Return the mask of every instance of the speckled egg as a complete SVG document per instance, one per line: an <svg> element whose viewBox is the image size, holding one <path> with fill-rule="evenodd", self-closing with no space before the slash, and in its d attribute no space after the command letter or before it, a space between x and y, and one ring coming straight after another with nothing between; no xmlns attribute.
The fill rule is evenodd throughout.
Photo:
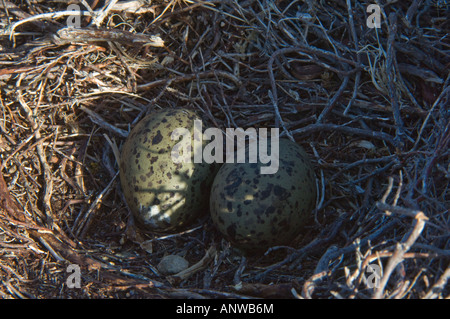
<svg viewBox="0 0 450 319"><path fill-rule="evenodd" d="M316 182L314 172L306 152L298 144L286 139L279 139L279 162L278 171L273 174L261 174L260 168L267 165L260 162L254 163L225 163L218 172L213 183L210 199L210 210L213 223L220 232L235 246L246 252L260 252L277 245L289 244L292 240L298 236L302 226L311 214L315 206L316 198Z"/></svg>
<svg viewBox="0 0 450 319"><path fill-rule="evenodd" d="M172 157L172 151L177 144L181 150L190 148L192 155L194 144L194 120L201 120L194 111L177 108L156 111L143 118L131 131L122 148L120 164L120 176L121 184L126 201L135 218L139 224L148 230L158 232L167 232L175 230L179 230L191 225L197 219L207 213L209 190L216 171L215 166L207 163L181 162L174 161ZM186 129L190 132L190 140L188 136L172 140L172 134L177 128Z"/></svg>

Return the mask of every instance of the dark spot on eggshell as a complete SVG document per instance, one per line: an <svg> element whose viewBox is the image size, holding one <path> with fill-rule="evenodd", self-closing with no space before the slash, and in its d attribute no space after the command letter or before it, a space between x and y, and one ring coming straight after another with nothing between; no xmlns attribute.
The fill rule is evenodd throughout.
<svg viewBox="0 0 450 319"><path fill-rule="evenodd" d="M272 191L274 185L272 184L267 184L265 190L264 188L261 192L261 196L264 198L268 197Z"/></svg>
<svg viewBox="0 0 450 319"><path fill-rule="evenodd" d="M276 196L281 198L285 192L286 190L282 187L278 185L275 185L274 188L274 195L276 195Z"/></svg>
<svg viewBox="0 0 450 319"><path fill-rule="evenodd" d="M152 145L160 144L163 139L163 137L160 130L158 130L156 135L152 140Z"/></svg>

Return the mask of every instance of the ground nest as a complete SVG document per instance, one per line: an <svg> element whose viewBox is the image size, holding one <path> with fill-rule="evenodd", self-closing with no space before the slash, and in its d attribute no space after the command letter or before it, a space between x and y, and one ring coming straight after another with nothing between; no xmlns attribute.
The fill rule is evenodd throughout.
<svg viewBox="0 0 450 319"><path fill-rule="evenodd" d="M446 298L449 294L447 282L450 275L449 218L450 139L449 82L450 53L448 3L440 0L388 1L273 1L263 0L233 1L66 1L0 1L0 278L0 297L9 298L334 298ZM219 128L279 127L281 135L294 140L308 152L315 168L319 187L317 206L301 235L288 246L273 247L261 256L243 256L225 241L206 218L185 232L162 235L142 233L135 227L123 198L118 176L118 156L129 130L151 110L180 107L192 108ZM189 262L189 269L173 275L162 275L156 266L165 255L180 255Z"/></svg>

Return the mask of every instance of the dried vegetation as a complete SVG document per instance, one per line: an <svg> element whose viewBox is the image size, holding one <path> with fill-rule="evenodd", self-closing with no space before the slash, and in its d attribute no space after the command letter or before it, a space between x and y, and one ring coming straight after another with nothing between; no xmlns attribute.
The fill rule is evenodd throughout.
<svg viewBox="0 0 450 319"><path fill-rule="evenodd" d="M381 28L368 28L366 7L373 1L278 1L258 0L236 1L71 1L83 10L80 30L66 29L67 22L77 22L77 17L67 17L67 2L34 0L0 1L0 278L0 298L83 298L118 297L141 298L246 298L250 297L313 298L444 298L449 296L449 184L450 173L449 80L450 49L448 1L374 1L381 6ZM117 156L130 128L150 110L181 106L195 109L218 127L280 127L281 132L301 144L313 158L321 191L317 209L299 239L289 247L274 247L263 256L242 257L219 236L207 219L187 232L165 236L142 234L133 227L118 182ZM165 254L182 254L193 267L180 274L166 277L158 273L156 266ZM68 288L69 264L81 266L81 288Z"/></svg>

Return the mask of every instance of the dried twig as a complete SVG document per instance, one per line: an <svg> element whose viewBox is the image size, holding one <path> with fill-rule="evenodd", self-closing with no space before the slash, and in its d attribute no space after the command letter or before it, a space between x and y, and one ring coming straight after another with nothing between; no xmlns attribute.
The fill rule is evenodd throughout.
<svg viewBox="0 0 450 319"><path fill-rule="evenodd" d="M107 16L114 6L118 1L119 0L109 0L101 10L100 8L100 12L95 15L97 16L94 16L93 21L90 23L98 27L102 24L103 21Z"/></svg>
<svg viewBox="0 0 450 319"><path fill-rule="evenodd" d="M427 299L433 299L437 298L444 289L450 277L450 267L447 267L445 271L440 277L437 281L430 289L427 293L424 298Z"/></svg>
<svg viewBox="0 0 450 319"><path fill-rule="evenodd" d="M9 35L11 39L14 35L14 33L15 29L19 26L30 22L34 22L39 20L50 19L55 19L66 16L70 16L77 15L82 16L86 15L89 16L91 12L87 11L61 11L59 12L45 13L33 16L30 16L24 19L18 21L14 23L8 28L4 30L3 31L0 35Z"/></svg>
<svg viewBox="0 0 450 319"><path fill-rule="evenodd" d="M173 284L179 283L189 278L189 277L205 268L215 257L216 255L216 248L212 245L208 250L205 255L200 261L188 268L168 278Z"/></svg>
<svg viewBox="0 0 450 319"><path fill-rule="evenodd" d="M331 124L312 124L305 127L291 131L294 136L295 134L304 135L309 134L317 132L330 131L340 131L347 134L353 134L351 135L361 136L378 139L386 142L394 146L398 144L392 137L387 134L383 132L370 131L362 129L345 126L341 125Z"/></svg>
<svg viewBox="0 0 450 319"><path fill-rule="evenodd" d="M82 28L65 27L58 30L53 38L54 42L59 45L63 45L68 43L85 42L93 42L106 41L115 42L132 46L141 46L164 47L164 42L158 35L147 35L134 33L117 29L104 29Z"/></svg>
<svg viewBox="0 0 450 319"><path fill-rule="evenodd" d="M89 228L92 216L94 210L98 208L99 204L102 202L103 198L107 196L111 189L113 184L118 176L120 172L117 172L105 188L95 199L90 206L88 210L81 218L76 220L74 226L77 228L72 232L77 235L81 238L84 238Z"/></svg>
<svg viewBox="0 0 450 319"><path fill-rule="evenodd" d="M397 34L397 17L395 13L391 13L389 16L389 33L387 47L387 62L386 67L388 80L388 84L390 100L393 112L393 115L396 126L396 136L401 142L402 137L405 133L404 129L404 125L400 113L400 108L398 99L397 95L397 91L394 84L395 83L395 79L394 56L395 58L394 44L395 38Z"/></svg>
<svg viewBox="0 0 450 319"><path fill-rule="evenodd" d="M98 125L103 128L107 129L107 130L119 135L119 136L126 137L128 136L128 132L119 128L116 127L108 123L99 115L93 111L81 105L79 108L84 112L85 112L89 115L92 122Z"/></svg>
<svg viewBox="0 0 450 319"><path fill-rule="evenodd" d="M428 219L424 213L420 211L411 210L404 208L400 208L396 206L390 207L383 203L380 203L377 205L380 209L380 206L386 210L392 213L397 213L406 215L410 216L414 218L413 226L413 230L406 236L402 243L398 243L395 250L393 255L389 260L379 284L374 293L373 298L377 299L381 298L384 292L385 287L389 278L394 270L403 260L405 254L411 247L415 242L421 234L426 222Z"/></svg>

